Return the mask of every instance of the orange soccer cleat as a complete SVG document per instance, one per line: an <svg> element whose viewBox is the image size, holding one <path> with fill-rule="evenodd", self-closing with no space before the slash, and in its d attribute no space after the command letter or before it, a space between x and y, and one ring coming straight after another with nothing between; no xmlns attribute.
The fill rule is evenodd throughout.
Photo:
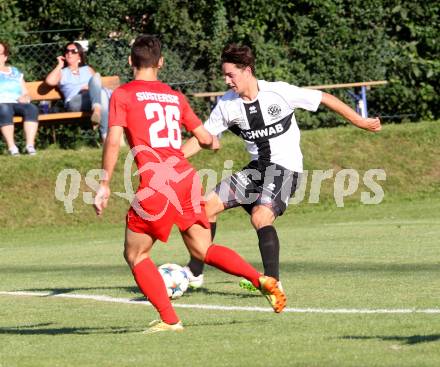
<svg viewBox="0 0 440 367"><path fill-rule="evenodd" d="M267 276L261 276L259 279L260 285L259 289L269 302L273 309L275 313L280 313L286 307L287 299L285 294L279 285L278 281L274 278Z"/></svg>

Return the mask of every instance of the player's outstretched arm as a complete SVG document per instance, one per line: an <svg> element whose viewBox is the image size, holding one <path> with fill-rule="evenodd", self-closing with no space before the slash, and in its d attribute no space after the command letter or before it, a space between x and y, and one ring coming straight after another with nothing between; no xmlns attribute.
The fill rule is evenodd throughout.
<svg viewBox="0 0 440 367"><path fill-rule="evenodd" d="M350 107L346 104L336 97L330 94L323 92L322 97L321 103L332 110L339 114L354 125L358 127L369 131L376 132L381 131L381 122L378 117L374 118L364 118L361 116Z"/></svg>
<svg viewBox="0 0 440 367"><path fill-rule="evenodd" d="M94 200L94 207L97 215L101 215L107 206L110 195L110 182L118 157L120 146L120 141L123 131L123 127L119 126L112 126L109 130L103 149L102 168L104 171L104 177L100 182L100 186Z"/></svg>

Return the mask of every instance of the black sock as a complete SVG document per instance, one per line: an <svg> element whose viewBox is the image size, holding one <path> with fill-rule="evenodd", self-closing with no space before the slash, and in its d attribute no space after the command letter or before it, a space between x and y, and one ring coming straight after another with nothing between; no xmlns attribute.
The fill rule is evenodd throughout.
<svg viewBox="0 0 440 367"><path fill-rule="evenodd" d="M187 265L190 269L194 276L196 276L196 277L203 273L204 266L204 262L196 258L192 257L191 256L190 260Z"/></svg>
<svg viewBox="0 0 440 367"><path fill-rule="evenodd" d="M273 277L279 281L279 250L280 252L279 240L275 228L271 225L260 228L257 232L259 243L259 247L263 263L264 269L264 274Z"/></svg>
<svg viewBox="0 0 440 367"><path fill-rule="evenodd" d="M204 266L204 262L201 261L191 256L190 260L187 265L190 269L194 276L198 276L203 273ZM215 236L216 230L216 222L210 222L211 232L211 239L213 240Z"/></svg>
<svg viewBox="0 0 440 367"><path fill-rule="evenodd" d="M210 222L211 234L211 239L213 242L216 232L216 222Z"/></svg>

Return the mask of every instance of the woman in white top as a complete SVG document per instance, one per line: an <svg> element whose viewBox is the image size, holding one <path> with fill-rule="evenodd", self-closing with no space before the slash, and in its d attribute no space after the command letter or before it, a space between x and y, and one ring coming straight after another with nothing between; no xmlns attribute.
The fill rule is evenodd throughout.
<svg viewBox="0 0 440 367"><path fill-rule="evenodd" d="M5 140L10 154L14 156L19 156L19 150L14 141L14 132L13 115L19 115L23 117L26 143L26 152L31 155L37 154L34 147L36 133L38 128L38 108L34 105L30 103L30 97L28 93L22 73L17 68L5 65L9 55L9 46L4 42L0 41L0 130Z"/></svg>
<svg viewBox="0 0 440 367"><path fill-rule="evenodd" d="M48 85L53 86L58 86L64 98L65 108L69 111L92 111L92 121L100 125L99 129L103 142L107 136L108 122L108 113L109 99L111 91L102 87L100 74L95 72L93 68L86 64L84 49L79 42L69 42L64 49L64 55L57 57L58 64L48 75L45 80Z"/></svg>

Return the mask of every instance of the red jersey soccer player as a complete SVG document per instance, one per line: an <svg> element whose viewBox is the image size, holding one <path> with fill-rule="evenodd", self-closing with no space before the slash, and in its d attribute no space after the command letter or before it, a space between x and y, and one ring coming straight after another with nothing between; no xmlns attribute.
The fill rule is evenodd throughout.
<svg viewBox="0 0 440 367"><path fill-rule="evenodd" d="M142 35L136 38L131 50L130 63L133 69L135 80L120 87L114 91L110 104L109 131L104 147L102 168L106 172L96 195L94 204L97 215L101 215L108 202L110 191L109 185L118 156L120 139L124 130L140 173L140 185L127 215L124 256L133 274L138 287L158 311L162 320L150 326L146 333L162 331L182 331L183 327L169 300L163 280L150 256L152 247L157 239L166 242L173 225L178 225L185 244L197 258L228 273L246 278L259 288L269 301L275 312L281 312L286 305L286 297L279 288L275 279L261 274L231 249L221 246L212 244L209 225L201 198L201 188L198 175L181 153L181 133L180 129L182 125L195 136L202 147L209 148L212 143L212 137L194 113L183 95L157 79L157 74L163 63L160 42L155 36Z"/></svg>

